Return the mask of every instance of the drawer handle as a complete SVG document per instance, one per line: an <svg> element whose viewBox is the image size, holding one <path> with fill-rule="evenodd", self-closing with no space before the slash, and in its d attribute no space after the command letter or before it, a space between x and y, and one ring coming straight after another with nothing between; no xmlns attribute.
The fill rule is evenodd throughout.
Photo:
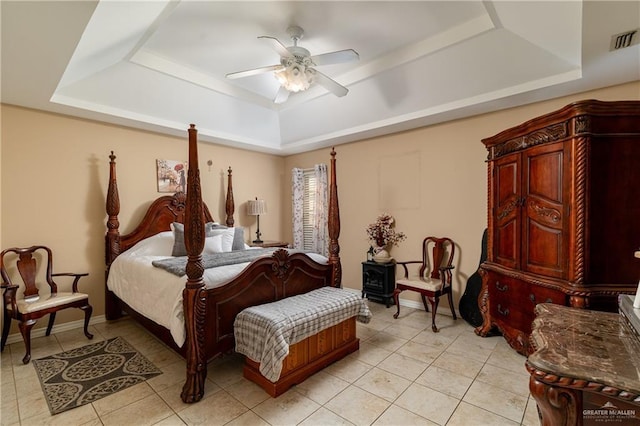
<svg viewBox="0 0 640 426"><path fill-rule="evenodd" d="M537 304L535 295L532 292L529 297L531 301L535 304ZM547 298L544 303L553 303L552 299L551 298Z"/></svg>
<svg viewBox="0 0 640 426"><path fill-rule="evenodd" d="M502 286L501 286L499 281L496 281L495 285L498 291L504 292L508 291L508 285L506 284Z"/></svg>
<svg viewBox="0 0 640 426"><path fill-rule="evenodd" d="M505 316L505 317L509 315L509 309L507 308L503 310L500 304L497 305L497 310L501 315Z"/></svg>

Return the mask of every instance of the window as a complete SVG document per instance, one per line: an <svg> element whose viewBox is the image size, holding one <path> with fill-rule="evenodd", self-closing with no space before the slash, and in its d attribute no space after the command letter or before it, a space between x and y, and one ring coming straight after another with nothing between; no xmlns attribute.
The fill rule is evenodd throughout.
<svg viewBox="0 0 640 426"><path fill-rule="evenodd" d="M296 168L292 169L292 197L293 219L293 248L307 250L328 256L328 231L327 227L328 201L327 176L327 167L323 164L316 164L313 169L302 169Z"/></svg>
<svg viewBox="0 0 640 426"><path fill-rule="evenodd" d="M313 169L303 169L303 176L304 187L303 194L303 250L315 250L314 237L314 227L316 211L316 198L315 196L317 184L317 180Z"/></svg>

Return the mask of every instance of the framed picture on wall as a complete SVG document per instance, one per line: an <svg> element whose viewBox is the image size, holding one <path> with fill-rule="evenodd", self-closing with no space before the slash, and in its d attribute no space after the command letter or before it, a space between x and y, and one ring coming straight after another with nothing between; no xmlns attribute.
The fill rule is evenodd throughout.
<svg viewBox="0 0 640 426"><path fill-rule="evenodd" d="M157 170L157 184L158 192L165 193L186 192L186 184L188 163L185 161L181 161L158 159L156 160Z"/></svg>

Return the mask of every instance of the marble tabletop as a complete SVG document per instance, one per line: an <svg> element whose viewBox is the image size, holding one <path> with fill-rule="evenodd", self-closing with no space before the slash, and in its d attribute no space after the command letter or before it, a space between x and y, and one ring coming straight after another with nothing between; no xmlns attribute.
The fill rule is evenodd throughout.
<svg viewBox="0 0 640 426"><path fill-rule="evenodd" d="M578 387L588 388L598 384L617 389L635 396L635 400L640 393L640 339L620 314L574 308L553 304L542 303L536 306L536 312L531 339L535 352L528 357L527 363L529 367L547 373L555 380L559 382L570 380Z"/></svg>

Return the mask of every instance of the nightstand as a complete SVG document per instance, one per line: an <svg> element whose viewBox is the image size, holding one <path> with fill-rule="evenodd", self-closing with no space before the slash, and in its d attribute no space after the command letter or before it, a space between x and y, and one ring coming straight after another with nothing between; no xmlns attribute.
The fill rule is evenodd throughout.
<svg viewBox="0 0 640 426"><path fill-rule="evenodd" d="M363 284L362 293L362 297L366 297L371 300L385 303L387 308L394 303L393 298L393 294L395 287L395 276L396 262L391 262L385 264L367 261L362 263Z"/></svg>
<svg viewBox="0 0 640 426"><path fill-rule="evenodd" d="M277 241L264 241L261 243L255 243L253 242L249 244L252 247L260 247L264 248L277 247L287 248L289 244L287 242Z"/></svg>

